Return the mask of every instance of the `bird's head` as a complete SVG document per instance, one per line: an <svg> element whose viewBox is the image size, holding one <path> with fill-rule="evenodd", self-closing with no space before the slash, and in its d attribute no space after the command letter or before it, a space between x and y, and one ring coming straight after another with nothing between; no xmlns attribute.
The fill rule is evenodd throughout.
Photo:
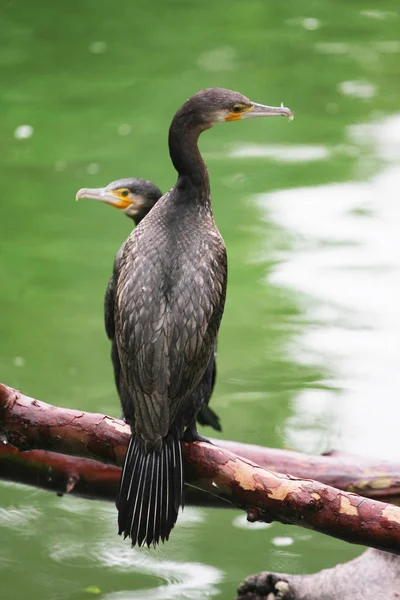
<svg viewBox="0 0 400 600"><path fill-rule="evenodd" d="M78 191L76 195L76 200L84 198L97 200L103 202L121 210L138 224L147 214L162 195L161 191L152 183L142 179L130 178L114 181L103 188L83 188Z"/></svg>
<svg viewBox="0 0 400 600"><path fill-rule="evenodd" d="M181 120L194 127L197 127L203 130L211 127L217 123L227 121L233 121L257 117L281 116L288 117L291 121L294 117L290 109L282 105L278 107L264 105L256 103L252 101L238 92L233 91L221 88L209 88L200 91L191 97L179 110L175 118L179 121Z"/></svg>

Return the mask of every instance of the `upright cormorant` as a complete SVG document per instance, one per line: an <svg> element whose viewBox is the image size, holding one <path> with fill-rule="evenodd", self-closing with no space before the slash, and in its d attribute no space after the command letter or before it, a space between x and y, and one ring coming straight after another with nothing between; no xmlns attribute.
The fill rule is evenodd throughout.
<svg viewBox="0 0 400 600"><path fill-rule="evenodd" d="M81 188L76 195L77 200L84 198L98 200L108 204L120 210L134 221L136 226L145 217L162 195L161 191L152 182L138 178L127 178L114 181L103 188ZM114 321L115 299L118 269L125 244L124 243L119 250L115 258L113 268L113 274L110 279L106 291L104 305L105 328L108 337L111 341L111 356L114 372L115 383L119 394L121 367L115 337L115 325ZM221 427L219 417L208 405L216 377L216 368L214 353L198 388L193 392L204 396L204 405L196 418L201 425L208 425L221 432ZM124 418L131 413L130 400L128 407L122 406ZM120 395L121 403L123 399Z"/></svg>
<svg viewBox="0 0 400 600"><path fill-rule="evenodd" d="M175 186L159 200L143 221L135 228L126 242L118 268L115 313L115 330L118 352L121 364L120 389L124 407L130 406L131 436L123 467L117 504L119 515L119 533L131 537L132 545L155 544L168 538L183 502L183 488L184 478L181 439L196 440L201 439L196 430L196 418L201 406L194 402L192 394L200 382L214 351L218 331L224 308L227 276L226 247L213 219L208 172L197 145L199 134L217 123L259 116L293 116L286 107L269 107L254 103L239 93L223 89L210 88L199 92L190 98L177 112L170 126L169 137L170 157L179 175Z"/></svg>

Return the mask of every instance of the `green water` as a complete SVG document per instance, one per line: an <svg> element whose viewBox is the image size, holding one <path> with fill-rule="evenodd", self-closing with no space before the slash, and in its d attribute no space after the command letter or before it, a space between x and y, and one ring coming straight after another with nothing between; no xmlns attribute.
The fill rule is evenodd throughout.
<svg viewBox="0 0 400 600"><path fill-rule="evenodd" d="M288 105L296 114L296 120L268 119L218 126L201 138L201 148L209 166L216 219L226 242L230 265L228 299L219 342L218 383L211 403L223 420L224 438L315 452L335 448L398 460L399 388L399 231L400 96L398 3L393 1L268 2L182 1L147 2L71 0L67 3L4 0L0 9L0 145L1 202L0 207L0 379L32 396L55 404L119 415L102 315L103 295L115 253L130 230L130 222L111 208L90 201L74 202L77 188L101 186L118 177L139 176L153 180L163 191L173 186L175 175L167 153L167 128L174 112L186 98L202 87L220 86L239 90L257 102ZM156 551L133 551L116 536L116 514L113 505L55 496L30 488L0 483L0 599L82 600L99 594L108 600L143 598L234 598L237 585L247 575L264 569L299 573L315 571L354 557L362 550L308 531L275 524L268 528L244 527L239 511L186 509L169 543Z"/></svg>

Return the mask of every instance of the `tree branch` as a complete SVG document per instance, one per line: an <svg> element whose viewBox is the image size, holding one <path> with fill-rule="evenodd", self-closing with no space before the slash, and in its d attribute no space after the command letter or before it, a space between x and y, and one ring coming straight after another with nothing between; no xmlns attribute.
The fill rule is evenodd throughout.
<svg viewBox="0 0 400 600"><path fill-rule="evenodd" d="M270 448L224 440L211 440L214 444L251 461L266 469L282 473L288 473L300 479L307 479L310 473L320 482L346 491L392 503L400 503L400 464L383 461L375 461L358 456L334 451L320 456L314 456L292 451ZM24 482L23 468L25 459L29 464L29 468L42 462L47 463L46 454L34 454L32 462L29 451L18 455L9 447L0 448L0 477L9 478L14 471L9 469L8 463L18 464L19 481ZM56 458L57 468L67 474L72 468L79 472L82 468L82 477L94 481L100 478L105 479L108 473L110 478L110 490L118 478L116 470L105 471L94 462L74 464L62 455ZM0 384L0 415L1 405L12 401L16 390ZM114 457L105 456L103 450L101 458L94 450L93 458L106 462L114 462ZM16 433L16 444L20 449L24 449L23 437ZM98 496L88 488L88 498L108 498L100 492ZM221 506L221 501L211 498L207 504ZM27 447L40 447L44 444L35 445L31 435ZM73 418L83 415L77 411L69 411ZM60 444L59 452L70 452ZM48 490L45 479L40 486ZM55 468L55 464L52 460L48 467ZM9 434L9 441L12 442L12 434ZM86 447L84 455L89 455ZM70 447L70 439L66 443ZM25 475L29 480L29 473ZM114 421L120 425L120 421ZM96 472L99 467L100 473Z"/></svg>
<svg viewBox="0 0 400 600"><path fill-rule="evenodd" d="M363 544L400 554L400 509L395 506L371 500L312 481L268 471L251 462L217 446L201 443L185 443L184 448L187 483L213 494L246 510L250 521L262 520L268 522L274 520L310 528L352 543ZM54 407L25 396L7 386L0 386L0 428L9 443L21 449L32 449L37 448L96 459L121 466L129 437L129 428L120 421L104 415Z"/></svg>
<svg viewBox="0 0 400 600"><path fill-rule="evenodd" d="M314 479L344 491L352 492L366 497L378 499L392 503L400 503L400 464L383 461L367 459L356 455L333 451L320 456L310 455L293 451L270 448L224 440L211 440L216 444L259 465L266 469L282 473L288 473L301 479L307 479L311 472Z"/></svg>
<svg viewBox="0 0 400 600"><path fill-rule="evenodd" d="M94 460L41 450L19 451L9 444L0 444L0 479L8 480L41 488L60 494L69 493L89 499L115 501L121 470L117 467ZM308 464L308 471L313 473L315 479L327 485L333 478L337 483L336 487L345 491L357 492L361 495L393 503L399 501L399 491L395 474L396 466L383 463L364 461L364 478L360 475L362 459L353 456L332 454L320 457L310 456L294 452L272 449L220 440L214 440L224 448L229 447L236 454L255 462L252 457L256 455L268 465L269 470L289 472L300 479ZM235 507L217 496L209 494L191 486L186 486L185 495L185 505L221 508ZM344 465L345 474L340 475L340 466Z"/></svg>
<svg viewBox="0 0 400 600"><path fill-rule="evenodd" d="M30 485L55 492L60 495L69 493L91 499L101 499L111 501L115 500L121 471L119 467L105 464L97 461L40 450L21 452L11 445L0 442L0 479L9 480L19 483Z"/></svg>
<svg viewBox="0 0 400 600"><path fill-rule="evenodd" d="M94 460L42 450L20 451L9 444L0 442L0 480L6 480L41 488L62 495L67 493L93 500L115 501L122 468ZM216 496L207 493L191 486L186 486L185 493L185 505L189 505L219 508L232 506Z"/></svg>

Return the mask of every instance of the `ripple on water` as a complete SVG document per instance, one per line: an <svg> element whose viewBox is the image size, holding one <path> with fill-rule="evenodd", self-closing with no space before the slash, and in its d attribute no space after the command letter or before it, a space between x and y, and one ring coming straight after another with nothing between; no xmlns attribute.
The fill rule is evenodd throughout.
<svg viewBox="0 0 400 600"><path fill-rule="evenodd" d="M348 58L362 65L368 65L370 70L371 65L385 59L385 54L395 54L400 52L400 43L398 39L388 40L378 42L359 43L345 42L319 42L315 43L314 47L317 52L330 55L344 55Z"/></svg>
<svg viewBox="0 0 400 600"><path fill-rule="evenodd" d="M395 17L397 16L395 12L378 10L374 10L370 9L372 10L362 10L360 11L360 15L367 18L378 20L384 20L388 18Z"/></svg>
<svg viewBox="0 0 400 600"><path fill-rule="evenodd" d="M339 91L344 95L353 96L359 98L365 98L363 99L371 98L376 94L377 90L375 85L367 81L344 81L338 84Z"/></svg>
<svg viewBox="0 0 400 600"><path fill-rule="evenodd" d="M271 541L274 546L281 547L286 547L291 545L294 543L294 539L292 537L286 536L280 536L273 538Z"/></svg>
<svg viewBox="0 0 400 600"><path fill-rule="evenodd" d="M37 509L31 506L23 506L18 508L11 506L6 508L0 507L0 527L6 527L14 529L25 527L37 519L41 516L41 512ZM24 533L28 534L29 530L25 528Z"/></svg>
<svg viewBox="0 0 400 600"><path fill-rule="evenodd" d="M305 162L328 159L330 155L330 150L324 146L310 146L306 145L294 146L259 144L243 144L232 149L228 155L230 158L269 158L280 162L291 163Z"/></svg>
<svg viewBox="0 0 400 600"><path fill-rule="evenodd" d="M66 494L61 497L56 504L56 509L64 511L68 513L84 515L85 514L93 514L93 506L87 500ZM114 509L114 515L115 513L115 507Z"/></svg>
<svg viewBox="0 0 400 600"><path fill-rule="evenodd" d="M386 162L395 163L400 162L400 114L390 117L380 122L359 124L349 127L349 135L353 141L362 146L368 145L372 147L381 159Z"/></svg>
<svg viewBox="0 0 400 600"><path fill-rule="evenodd" d="M110 568L116 571L131 573L135 571L153 577L162 578L167 584L149 589L118 591L107 594L102 597L111 600L129 600L133 599L166 600L177 600L181 598L189 598L195 600L216 595L218 591L215 586L222 580L223 575L221 571L215 568L204 564L166 560L160 557L160 551L137 550L131 548L129 544L118 539L112 544L107 541L102 541L96 544L90 543L77 543L73 541L54 544L51 548L49 553L51 558L57 562L84 566L89 561L91 565L96 564L102 568Z"/></svg>

